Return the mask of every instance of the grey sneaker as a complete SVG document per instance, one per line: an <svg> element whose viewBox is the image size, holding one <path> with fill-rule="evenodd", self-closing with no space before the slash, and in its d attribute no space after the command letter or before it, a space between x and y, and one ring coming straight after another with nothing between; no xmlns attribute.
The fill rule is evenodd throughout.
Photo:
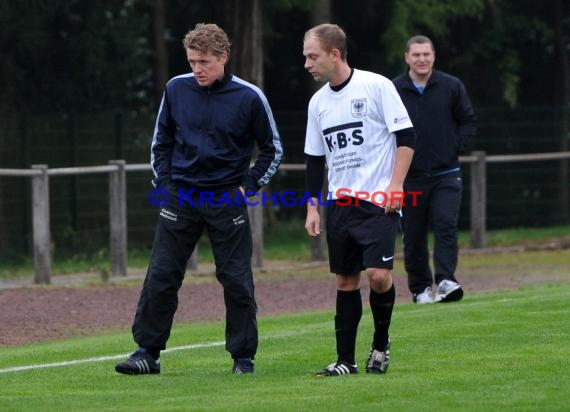
<svg viewBox="0 0 570 412"><path fill-rule="evenodd" d="M426 304L433 303L433 299L432 288L430 287L426 287L424 291L418 294L414 294L413 297L413 301L418 304Z"/></svg>
<svg viewBox="0 0 570 412"><path fill-rule="evenodd" d="M435 298L434 302L449 302L458 301L462 299L463 295L463 291L460 285L456 282L446 279L441 281L438 285L436 292Z"/></svg>
<svg viewBox="0 0 570 412"><path fill-rule="evenodd" d="M390 363L390 340L382 352L375 349L371 349L366 365L366 373L379 374L384 374L386 373Z"/></svg>

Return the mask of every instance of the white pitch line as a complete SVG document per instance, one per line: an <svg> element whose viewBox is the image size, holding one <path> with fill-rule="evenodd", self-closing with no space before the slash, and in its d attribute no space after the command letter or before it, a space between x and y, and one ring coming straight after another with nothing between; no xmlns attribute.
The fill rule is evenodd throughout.
<svg viewBox="0 0 570 412"><path fill-rule="evenodd" d="M80 359L58 362L43 364L38 364L22 366L0 369L0 374L14 372L37 369L39 369L68 366L85 363L100 362L125 358L131 354L122 354L120 355L105 356L90 358ZM219 341L217 342L193 344L169 348L161 352L163 353L183 350L187 350L220 346L224 345L226 341Z"/></svg>
<svg viewBox="0 0 570 412"><path fill-rule="evenodd" d="M13 367L0 369L0 374L30 370L69 366L78 364L98 362L112 360L123 359L131 354L121 354L119 355L114 355L65 361L43 364L37 364ZM225 341L218 341L214 342L192 344L168 348L160 352L162 353L173 352L183 350L188 350L221 346L225 345ZM294 331L282 333L278 333L273 335L263 337L262 340L289 337L308 333L308 329L303 331ZM312 325L319 325L323 323L315 323Z"/></svg>

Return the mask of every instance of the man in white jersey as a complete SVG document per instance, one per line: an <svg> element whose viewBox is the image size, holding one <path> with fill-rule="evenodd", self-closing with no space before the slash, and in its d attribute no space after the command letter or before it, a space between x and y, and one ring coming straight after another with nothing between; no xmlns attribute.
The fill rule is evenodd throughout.
<svg viewBox="0 0 570 412"><path fill-rule="evenodd" d="M326 224L330 269L336 276L337 292L335 321L337 360L318 373L317 376L335 376L359 373L355 357L355 345L358 325L362 315L362 300L360 292L360 271L366 270L370 286L369 300L374 322L374 333L371 350L366 365L366 373L386 373L389 365L390 340L388 331L395 299L395 291L391 276L394 258L394 251L404 180L413 156L415 140L415 133L407 112L392 82L381 75L351 68L347 62L346 34L338 25L323 24L306 31L304 39L303 52L306 68L316 81L328 82L315 93L309 104L306 137L304 150L307 160L307 186L313 202L308 204L305 228L310 236L320 235L320 217L317 206L324 177L325 161L328 167L329 196L333 201L327 212Z"/></svg>

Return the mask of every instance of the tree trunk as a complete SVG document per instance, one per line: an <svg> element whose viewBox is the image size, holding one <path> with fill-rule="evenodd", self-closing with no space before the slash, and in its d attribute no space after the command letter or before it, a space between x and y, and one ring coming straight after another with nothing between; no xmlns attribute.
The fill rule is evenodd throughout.
<svg viewBox="0 0 570 412"><path fill-rule="evenodd" d="M331 0L317 0L311 14L311 22L313 26L320 24L327 23L331 23L332 11Z"/></svg>
<svg viewBox="0 0 570 412"><path fill-rule="evenodd" d="M216 1L214 5L214 11L216 19L221 27L228 35L232 44L230 60L229 64L231 71L241 78L263 89L264 78L263 73L263 50L262 27L261 5L259 0L224 0L222 1Z"/></svg>
<svg viewBox="0 0 570 412"><path fill-rule="evenodd" d="M311 249L311 259L314 261L322 261L326 260L326 252L327 247L326 242L326 227L327 211L325 207L319 205L318 207L321 218L321 235L312 238ZM331 0L317 0L311 14L311 21L312 27L320 24L332 22L332 9ZM322 85L322 84L311 79L310 86L312 93L316 92ZM325 176L325 181L323 185L323 193L325 193L325 202L328 197L326 195L328 192L328 180Z"/></svg>
<svg viewBox="0 0 570 412"><path fill-rule="evenodd" d="M570 104L570 59L568 49L568 42L570 41L565 34L564 27L563 17L566 16L563 3L561 0L556 0L553 10L554 16L555 42L556 54L560 63L561 64L554 66L560 69L559 82L556 86L557 91L559 91L558 99L561 106L566 107Z"/></svg>
<svg viewBox="0 0 570 412"><path fill-rule="evenodd" d="M313 9L311 13L311 27L321 24L327 23L331 23L332 15L332 9L331 0L317 0ZM313 94L322 86L322 83L317 82L311 79L310 80L310 89Z"/></svg>
<svg viewBox="0 0 570 412"><path fill-rule="evenodd" d="M153 0L153 38L155 57L155 70L154 68L155 75L154 94L156 106L158 106L162 98L164 87L168 80L168 53L165 38L165 25L166 15L165 6L163 0Z"/></svg>
<svg viewBox="0 0 570 412"><path fill-rule="evenodd" d="M569 151L570 121L570 59L567 46L569 39L566 37L563 25L564 7L562 0L556 0L553 10L554 14L555 43L556 53L560 64L553 66L559 70L559 82L555 83L558 90L560 90L558 100L561 107L561 125L560 132L561 146L560 151ZM569 168L569 160L561 160L560 167L560 210L565 211L565 217L566 222L570 222L570 199L568 183L570 179Z"/></svg>

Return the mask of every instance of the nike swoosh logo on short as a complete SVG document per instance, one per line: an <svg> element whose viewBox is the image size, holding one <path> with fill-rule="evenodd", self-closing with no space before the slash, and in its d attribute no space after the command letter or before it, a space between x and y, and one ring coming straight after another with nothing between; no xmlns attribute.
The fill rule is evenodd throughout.
<svg viewBox="0 0 570 412"><path fill-rule="evenodd" d="M393 256L387 258L383 256L382 257L382 261L385 262L393 259L395 257Z"/></svg>
<svg viewBox="0 0 570 412"><path fill-rule="evenodd" d="M236 222L240 219L243 218L243 215L241 215L235 218L232 218L233 221Z"/></svg>

